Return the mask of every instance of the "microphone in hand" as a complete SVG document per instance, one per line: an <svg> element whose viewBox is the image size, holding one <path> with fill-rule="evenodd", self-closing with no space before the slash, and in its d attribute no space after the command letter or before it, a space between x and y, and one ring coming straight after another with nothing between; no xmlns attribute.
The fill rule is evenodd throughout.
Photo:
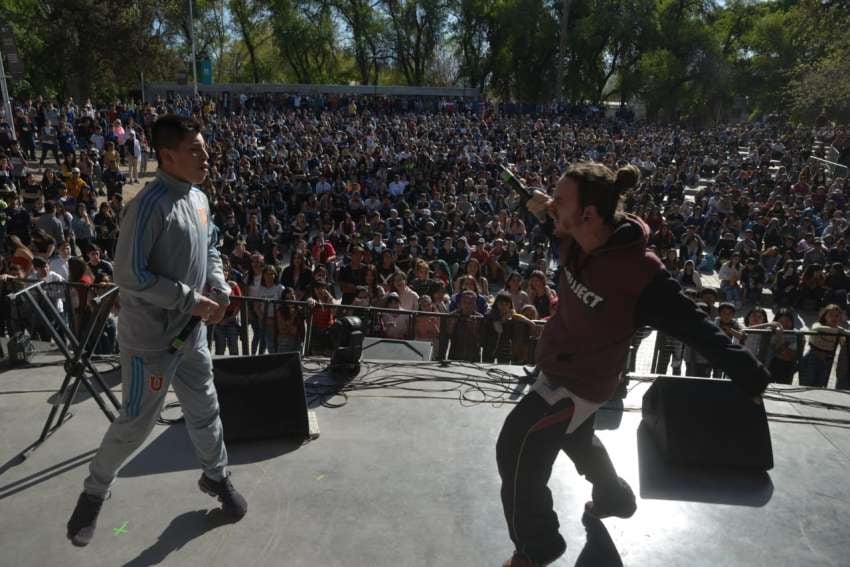
<svg viewBox="0 0 850 567"><path fill-rule="evenodd" d="M529 188L522 179L519 178L513 171L503 164L500 164L501 174L502 181L510 187L517 195L520 205L524 207L531 198L533 193L533 189Z"/></svg>
<svg viewBox="0 0 850 567"><path fill-rule="evenodd" d="M510 169L504 165L500 165L502 173L502 181L506 184L516 193L520 206L537 217L543 222L546 218L548 205L551 199L542 188L530 187Z"/></svg>

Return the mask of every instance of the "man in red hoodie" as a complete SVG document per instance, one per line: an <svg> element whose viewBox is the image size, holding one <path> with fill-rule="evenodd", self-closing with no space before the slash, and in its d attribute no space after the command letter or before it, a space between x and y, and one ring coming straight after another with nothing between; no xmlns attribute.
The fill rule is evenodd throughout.
<svg viewBox="0 0 850 567"><path fill-rule="evenodd" d="M593 484L592 499L585 511L599 518L614 516L628 518L636 511L636 499L628 483L618 477L605 448L593 432L594 413L616 392L626 365L632 336L639 327L649 325L690 345L734 380L744 393L757 399L770 381L769 373L749 352L731 342L682 291L655 254L647 249L649 229L640 218L622 212L621 195L639 182L639 171L631 165L614 172L601 164L583 163L571 166L560 180L552 198L537 191L526 206L541 219L549 214L548 228L560 239L559 302L555 314L549 318L536 349L539 378L528 395L514 408L506 419L497 444L497 458L502 484L501 494L508 528L516 550L504 567L531 567L551 563L566 550L547 484L554 461L561 449L572 459L579 473Z"/></svg>

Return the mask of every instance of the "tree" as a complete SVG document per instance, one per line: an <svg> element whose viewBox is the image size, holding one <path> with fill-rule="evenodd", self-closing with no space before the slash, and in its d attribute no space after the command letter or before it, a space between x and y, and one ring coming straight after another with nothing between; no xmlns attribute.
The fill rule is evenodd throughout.
<svg viewBox="0 0 850 567"><path fill-rule="evenodd" d="M496 94L504 98L540 102L550 100L554 93L558 26L556 6L541 0L518 0L514 2L501 2L495 7L494 21L487 39L491 49L490 65L492 72L490 84Z"/></svg>
<svg viewBox="0 0 850 567"><path fill-rule="evenodd" d="M386 36L385 21L379 14L380 0L324 0L334 11L345 24L348 34L351 38L350 47L355 63L358 79L361 84L377 84L381 64L388 60L389 56L384 43Z"/></svg>
<svg viewBox="0 0 850 567"><path fill-rule="evenodd" d="M494 0L452 0L449 5L449 9L451 16L450 35L459 69L458 78L470 86L484 89L489 72L490 46L488 40L489 30L493 23Z"/></svg>
<svg viewBox="0 0 850 567"><path fill-rule="evenodd" d="M305 84L329 82L338 76L338 56L336 46L336 31L334 27L330 6L326 4L319 4L312 6L305 4L300 5L292 0L276 0L271 7L271 20L274 38L281 57L293 74L297 82Z"/></svg>
<svg viewBox="0 0 850 567"><path fill-rule="evenodd" d="M53 93L81 98L96 94L112 97L138 85L139 72L143 70L150 79L172 80L180 62L153 25L156 15L156 6L153 0L117 4L90 0L9 0L4 4L5 14L12 26L26 68L26 83L32 90L31 94Z"/></svg>
<svg viewBox="0 0 850 567"><path fill-rule="evenodd" d="M791 112L797 118L812 122L823 110L834 120L850 120L850 11L844 1L829 1L803 0L791 9L794 25L795 46L799 55L797 62L788 74L790 80L785 93L788 97Z"/></svg>
<svg viewBox="0 0 850 567"><path fill-rule="evenodd" d="M447 22L448 10L444 0L383 0L383 5L389 19L389 32L392 39L393 56L409 85L426 85L426 76L435 60L437 48L441 40Z"/></svg>
<svg viewBox="0 0 850 567"><path fill-rule="evenodd" d="M233 19L233 25L247 51L253 80L254 83L260 83L262 75L266 74L261 68L259 53L260 48L270 39L269 13L265 2L261 0L230 0L229 6Z"/></svg>

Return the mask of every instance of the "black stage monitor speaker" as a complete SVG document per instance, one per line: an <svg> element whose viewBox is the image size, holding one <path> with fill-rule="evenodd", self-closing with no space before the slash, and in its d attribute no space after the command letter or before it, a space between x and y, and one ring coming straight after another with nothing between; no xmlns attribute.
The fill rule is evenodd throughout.
<svg viewBox="0 0 850 567"><path fill-rule="evenodd" d="M667 461L674 464L765 470L773 468L773 457L770 433L764 406L755 403L729 380L720 380L678 377L663 377L657 379L643 397L642 413L644 425Z"/></svg>
<svg viewBox="0 0 850 567"><path fill-rule="evenodd" d="M308 416L300 353L293 352L267 355L220 358L213 359L214 381L217 392L225 441L252 440L288 436L305 438L317 436L313 415Z"/></svg>

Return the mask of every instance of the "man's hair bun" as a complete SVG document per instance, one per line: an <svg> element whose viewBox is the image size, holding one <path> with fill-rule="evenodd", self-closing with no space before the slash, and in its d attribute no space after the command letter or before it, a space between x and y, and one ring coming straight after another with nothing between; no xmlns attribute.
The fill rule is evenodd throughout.
<svg viewBox="0 0 850 567"><path fill-rule="evenodd" d="M615 176L615 185L619 193L622 193L638 185L641 176L640 171L636 166L630 164L617 169Z"/></svg>

